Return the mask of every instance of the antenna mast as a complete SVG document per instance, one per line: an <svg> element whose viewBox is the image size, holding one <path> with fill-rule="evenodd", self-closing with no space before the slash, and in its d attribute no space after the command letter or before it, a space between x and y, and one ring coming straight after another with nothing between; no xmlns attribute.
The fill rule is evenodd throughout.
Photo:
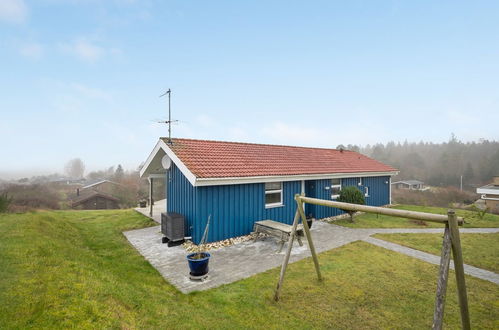
<svg viewBox="0 0 499 330"><path fill-rule="evenodd" d="M166 142L170 144L172 143L171 136L171 123L173 122L177 122L177 120L171 120L171 89L169 89L163 94L159 96L161 97L167 94L168 94L168 110L169 116L167 121L160 121L160 123L167 123L168 125L168 142Z"/></svg>

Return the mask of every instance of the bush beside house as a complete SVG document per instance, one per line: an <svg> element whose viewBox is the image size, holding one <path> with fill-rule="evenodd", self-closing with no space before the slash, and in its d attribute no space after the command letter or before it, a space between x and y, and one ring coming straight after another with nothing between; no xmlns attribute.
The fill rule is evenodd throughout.
<svg viewBox="0 0 499 330"><path fill-rule="evenodd" d="M349 203L356 204L365 205L365 200L364 195L357 187L353 186L349 186L342 189L337 200L339 202ZM350 221L354 223L354 217L355 211L353 211L343 210L346 212L350 215Z"/></svg>

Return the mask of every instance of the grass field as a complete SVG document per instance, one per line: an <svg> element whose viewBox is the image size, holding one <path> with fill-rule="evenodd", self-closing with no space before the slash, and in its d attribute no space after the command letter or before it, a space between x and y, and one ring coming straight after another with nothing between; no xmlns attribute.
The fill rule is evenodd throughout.
<svg viewBox="0 0 499 330"><path fill-rule="evenodd" d="M466 233L460 235L464 262L470 265L499 273L499 233L475 234ZM433 254L440 256L442 247L442 234L376 234L374 237Z"/></svg>
<svg viewBox="0 0 499 330"><path fill-rule="evenodd" d="M132 211L66 211L0 215L0 328L11 329L40 328L148 328L220 328L224 329L261 328L337 328L341 329L376 328L431 328L437 273L437 267L363 242L358 242L318 255L325 280L318 284L310 258L291 264L288 271L281 301L277 304L271 300L279 272L278 268L216 289L184 295L166 282L130 245L122 235L122 231L152 225L151 221ZM472 326L476 328L499 328L499 295L497 285L467 276ZM449 284L445 320L447 329L460 328L460 321L453 272Z"/></svg>
<svg viewBox="0 0 499 330"><path fill-rule="evenodd" d="M425 222L424 225L412 220L401 218L382 215L370 214L366 213L355 217L355 222L351 223L349 219L345 219L334 221L334 223L340 225L352 228L435 228L442 227L445 225L431 222ZM456 215L465 219L464 228L493 227L499 227L499 215L487 214L481 220L475 212L466 210L456 209ZM447 215L447 209L438 207L430 207L410 205L400 205L393 208L397 209L424 212Z"/></svg>

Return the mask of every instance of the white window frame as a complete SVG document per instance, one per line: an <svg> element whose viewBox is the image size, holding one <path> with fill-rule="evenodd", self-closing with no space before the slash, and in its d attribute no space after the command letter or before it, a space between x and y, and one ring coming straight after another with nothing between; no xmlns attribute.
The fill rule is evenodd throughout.
<svg viewBox="0 0 499 330"><path fill-rule="evenodd" d="M341 183L341 179L331 179L331 185L330 187L332 192L335 188L339 188L340 192L342 187ZM336 199L339 197L339 194L333 195L332 193L331 195L331 199L335 200ZM338 180L339 182L339 184L333 184L333 180Z"/></svg>
<svg viewBox="0 0 499 330"><path fill-rule="evenodd" d="M266 203L265 201L265 206L266 210L268 208L280 207L283 206L283 182L268 182L271 183L279 183L280 185L280 189L268 190L265 187L265 182L264 185L265 195L264 197L266 201L266 195L269 194L279 193L280 195L280 201L275 203Z"/></svg>

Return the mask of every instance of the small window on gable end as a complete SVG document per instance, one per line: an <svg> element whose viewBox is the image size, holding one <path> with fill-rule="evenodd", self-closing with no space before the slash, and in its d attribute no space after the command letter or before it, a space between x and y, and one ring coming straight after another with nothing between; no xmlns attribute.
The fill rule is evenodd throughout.
<svg viewBox="0 0 499 330"><path fill-rule="evenodd" d="M331 198L333 199L337 199L339 196L341 189L341 179L331 179Z"/></svg>
<svg viewBox="0 0 499 330"><path fill-rule="evenodd" d="M283 205L282 196L282 182L268 182L270 183L265 183L265 207L268 208L281 206Z"/></svg>

